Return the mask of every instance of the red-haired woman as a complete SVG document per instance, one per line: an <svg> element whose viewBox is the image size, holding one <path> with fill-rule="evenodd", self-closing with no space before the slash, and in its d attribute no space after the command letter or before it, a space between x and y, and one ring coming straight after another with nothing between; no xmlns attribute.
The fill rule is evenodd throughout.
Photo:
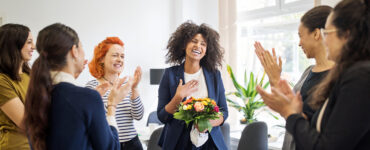
<svg viewBox="0 0 370 150"><path fill-rule="evenodd" d="M89 81L86 85L87 87L95 89L97 88L100 92L105 106L107 106L108 98L110 90L104 91L104 87L108 87L109 90L113 85L114 81L118 79L120 74L124 68L124 43L117 37L108 37L97 46L96 46L94 50L94 55L92 60L89 64L90 74L96 78L96 79ZM127 150L132 149L138 150L139 149L143 149L134 127L133 120L139 120L143 117L144 109L143 105L140 98L139 93L137 89L139 83L141 79L141 68L137 67L135 71L134 78L130 94L117 105L116 114L116 118L118 126L119 132L118 132L121 145L121 149ZM102 90L99 90L99 85L108 85L106 86L100 86Z"/></svg>

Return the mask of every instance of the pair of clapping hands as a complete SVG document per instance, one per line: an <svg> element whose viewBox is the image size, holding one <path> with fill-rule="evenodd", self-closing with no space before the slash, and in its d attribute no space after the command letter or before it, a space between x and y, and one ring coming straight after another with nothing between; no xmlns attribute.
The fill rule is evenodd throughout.
<svg viewBox="0 0 370 150"><path fill-rule="evenodd" d="M133 77L129 76L126 76L122 78L118 78L115 82L114 80L112 87L109 86L109 83L103 83L97 86L96 89L102 97L111 87L110 95L109 93L108 100L108 105L112 105L115 106L123 100L127 95L130 91L136 90L137 87L141 79L142 73L141 67L138 66L136 69ZM123 83L127 83L123 85L122 86Z"/></svg>
<svg viewBox="0 0 370 150"><path fill-rule="evenodd" d="M280 78L282 70L282 60L280 56L278 59L274 48L272 48L272 56L269 51L264 49L260 42L255 42L254 46L255 48L255 52L259 59L267 75L268 75L271 86L271 93L269 93L259 86L257 86L257 91L261 96L267 106L268 106L273 110L279 113L282 117L286 118L292 114L302 113L302 102L300 93L294 93L286 80L281 80Z"/></svg>

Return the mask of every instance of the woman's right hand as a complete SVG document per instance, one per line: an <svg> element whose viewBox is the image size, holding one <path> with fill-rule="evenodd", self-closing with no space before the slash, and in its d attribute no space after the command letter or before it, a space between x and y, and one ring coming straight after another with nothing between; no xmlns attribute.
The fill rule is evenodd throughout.
<svg viewBox="0 0 370 150"><path fill-rule="evenodd" d="M273 54L273 56L271 56L270 52L264 49L260 43L256 41L254 45L255 49L255 52L259 59L266 73L269 78L271 86L275 86L279 82L281 73L282 71L282 61L280 56L279 58L279 63L277 63L277 58L274 47L272 50Z"/></svg>
<svg viewBox="0 0 370 150"><path fill-rule="evenodd" d="M198 90L198 81L196 80L192 80L188 82L184 85L182 79L180 79L175 95L171 100L165 107L165 109L168 113L173 114L176 112L177 108L177 107L181 102L184 98L190 96L190 95Z"/></svg>
<svg viewBox="0 0 370 150"><path fill-rule="evenodd" d="M114 82L113 86L110 92L110 94L108 98L108 107L111 106L112 106L116 107L127 95L130 91L132 87L133 79L132 77L125 77L118 80L119 81ZM122 84L127 80L126 84L122 86Z"/></svg>
<svg viewBox="0 0 370 150"><path fill-rule="evenodd" d="M188 82L184 85L183 84L182 78L181 80L180 78L179 84L176 91L175 97L179 98L181 100L186 97L190 96L190 95L198 90L198 81L196 80L192 80Z"/></svg>

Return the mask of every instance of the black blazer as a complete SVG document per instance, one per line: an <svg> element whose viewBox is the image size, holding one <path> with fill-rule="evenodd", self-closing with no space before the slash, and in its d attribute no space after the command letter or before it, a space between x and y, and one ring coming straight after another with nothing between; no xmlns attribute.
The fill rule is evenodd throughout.
<svg viewBox="0 0 370 150"><path fill-rule="evenodd" d="M316 112L311 121L311 124L300 115L296 114L289 116L286 123L286 128L293 136L296 142L297 149L312 150L370 150L370 61L363 61L355 64L350 67L343 73L335 84L329 96L329 100L326 108L324 112L321 124L320 133L315 129L319 111Z"/></svg>

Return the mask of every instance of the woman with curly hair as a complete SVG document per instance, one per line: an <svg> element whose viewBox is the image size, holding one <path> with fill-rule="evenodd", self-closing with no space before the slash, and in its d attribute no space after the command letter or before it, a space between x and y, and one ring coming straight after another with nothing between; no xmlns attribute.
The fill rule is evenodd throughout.
<svg viewBox="0 0 370 150"><path fill-rule="evenodd" d="M177 28L170 38L167 46L168 50L166 63L175 65L166 69L160 83L158 94L159 94L157 112L158 117L165 125L158 144L165 150L200 149L227 149L226 145L223 138L220 127L228 116L228 110L226 102L224 87L218 67L220 67L223 56L223 53L219 43L219 34L205 24L197 25L191 22L185 22ZM200 131L203 142L198 143L196 139L191 139L190 134L192 130L192 125L186 126L185 122L180 120L174 119L173 115L176 111L179 104L184 100L190 96L198 98L203 98L208 97L215 100L223 113L218 119L209 121L213 127L211 132L205 131Z"/></svg>
<svg viewBox="0 0 370 150"><path fill-rule="evenodd" d="M96 46L94 52L94 56L92 60L89 64L90 74L96 78L88 82L86 85L88 88L97 89L101 95L105 106L108 107L108 97L110 93L110 90L113 86L114 81L118 79L120 74L123 70L124 66L124 43L117 37L108 37ZM131 92L117 105L116 110L116 118L118 126L118 132L119 138L121 145L121 149L130 150L141 150L143 149L134 126L133 120L141 120L143 116L144 112L144 108L137 89L141 78L141 68L137 66L134 76L134 81L131 88Z"/></svg>

